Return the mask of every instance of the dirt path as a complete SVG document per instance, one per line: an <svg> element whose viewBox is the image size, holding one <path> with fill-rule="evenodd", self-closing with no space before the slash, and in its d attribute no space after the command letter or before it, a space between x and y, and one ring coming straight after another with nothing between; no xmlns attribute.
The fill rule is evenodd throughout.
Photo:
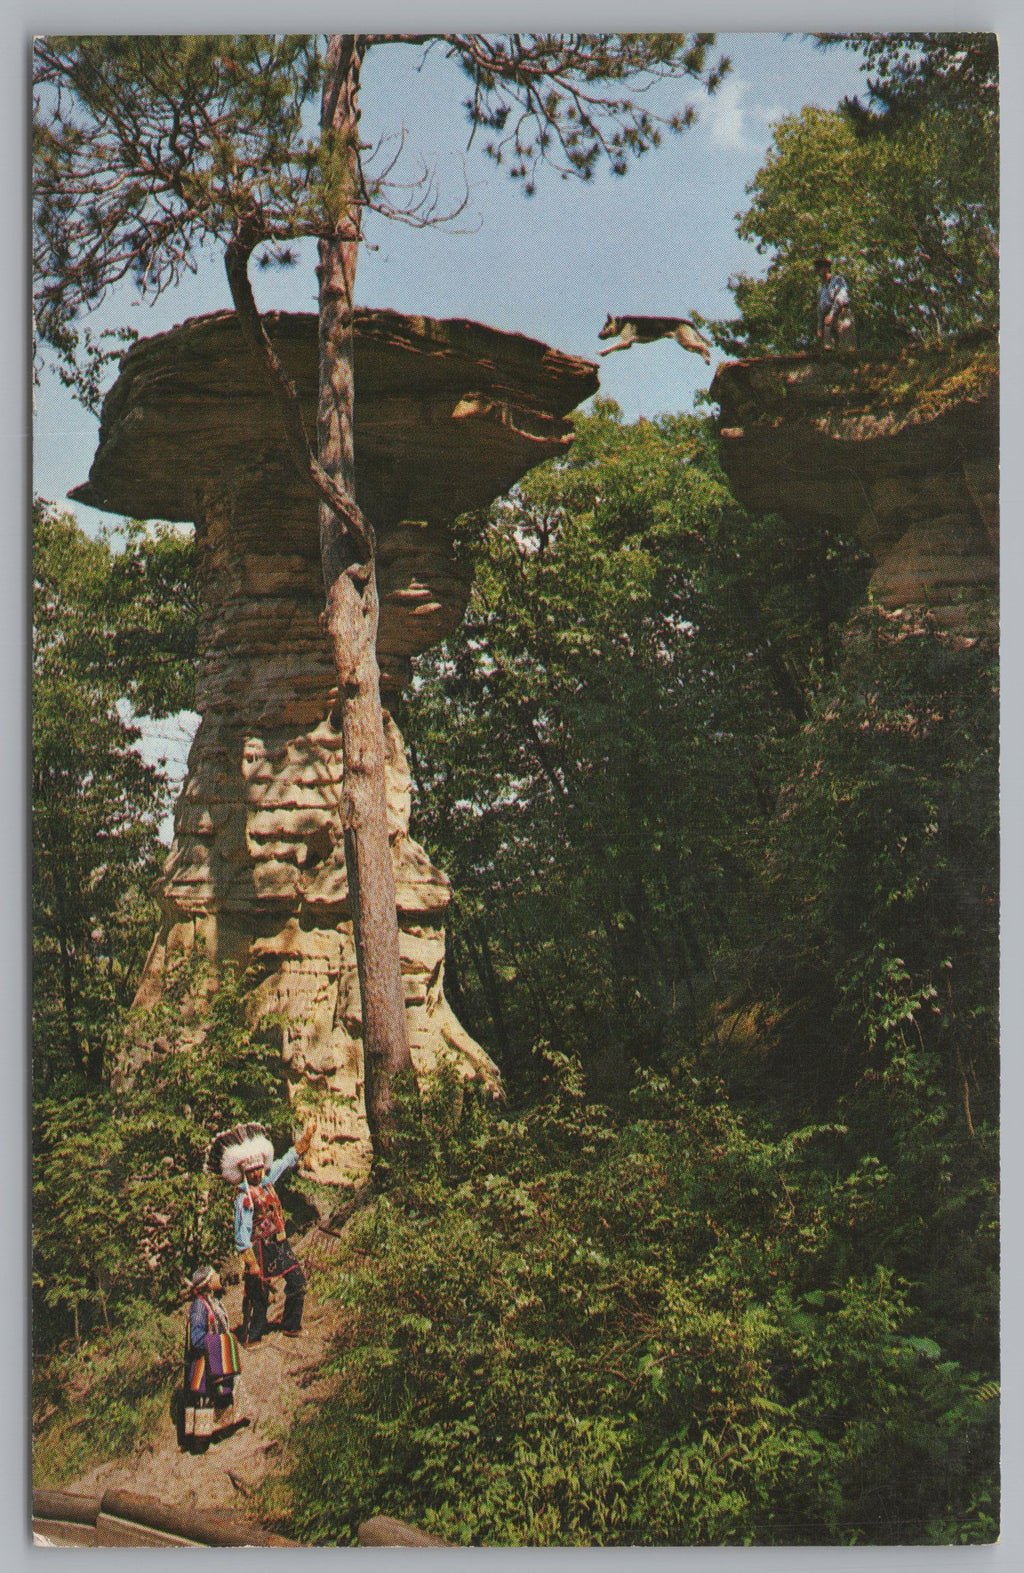
<svg viewBox="0 0 1024 1573"><path fill-rule="evenodd" d="M345 1314L336 1306L318 1301L314 1280L307 1295L301 1336L290 1339L273 1324L280 1313L282 1291L277 1287L271 1307L271 1329L259 1345L243 1349L241 1387L236 1396L235 1416L249 1422L222 1439L214 1440L203 1455L183 1452L170 1414L158 1432L133 1455L110 1459L65 1485L64 1490L91 1495L117 1488L153 1497L164 1504L214 1510L233 1509L246 1518L260 1518L263 1478L279 1469L287 1436L302 1419L302 1411L324 1399L331 1385L322 1375L322 1368ZM223 1300L234 1332L240 1334L242 1290L240 1284L228 1287Z"/></svg>

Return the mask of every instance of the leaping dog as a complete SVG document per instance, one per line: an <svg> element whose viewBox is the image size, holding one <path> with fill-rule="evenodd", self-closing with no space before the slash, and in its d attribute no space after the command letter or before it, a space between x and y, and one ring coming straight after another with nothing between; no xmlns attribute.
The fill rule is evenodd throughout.
<svg viewBox="0 0 1024 1573"><path fill-rule="evenodd" d="M710 363L710 345L690 320L677 318L640 316L612 317L610 313L598 336L603 339L619 336L619 341L599 352L602 356L617 350L627 349L636 343L650 343L662 338L672 338L683 348L700 354L706 363Z"/></svg>

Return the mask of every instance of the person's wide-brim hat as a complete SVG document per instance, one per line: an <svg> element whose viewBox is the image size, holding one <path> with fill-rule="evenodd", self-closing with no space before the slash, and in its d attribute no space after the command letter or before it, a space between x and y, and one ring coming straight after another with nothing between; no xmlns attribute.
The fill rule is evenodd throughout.
<svg viewBox="0 0 1024 1573"><path fill-rule="evenodd" d="M211 1142L205 1165L208 1172L216 1174L235 1184L241 1183L245 1171L256 1167L269 1168L274 1159L274 1149L265 1128L261 1124L250 1122L237 1125L216 1135Z"/></svg>
<svg viewBox="0 0 1024 1573"><path fill-rule="evenodd" d="M823 266L832 268L832 258L821 256L814 259L813 267L817 268Z"/></svg>

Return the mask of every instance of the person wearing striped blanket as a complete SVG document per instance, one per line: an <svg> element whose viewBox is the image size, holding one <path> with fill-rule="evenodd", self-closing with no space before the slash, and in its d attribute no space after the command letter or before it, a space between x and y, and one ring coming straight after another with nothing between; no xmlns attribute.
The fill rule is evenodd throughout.
<svg viewBox="0 0 1024 1573"><path fill-rule="evenodd" d="M215 1431L222 1433L238 1428L234 1412L235 1386L240 1366L237 1343L230 1331L227 1314L221 1302L222 1284L215 1268L207 1266L196 1270L191 1279L191 1301L185 1348L185 1445L187 1450L205 1451Z"/></svg>

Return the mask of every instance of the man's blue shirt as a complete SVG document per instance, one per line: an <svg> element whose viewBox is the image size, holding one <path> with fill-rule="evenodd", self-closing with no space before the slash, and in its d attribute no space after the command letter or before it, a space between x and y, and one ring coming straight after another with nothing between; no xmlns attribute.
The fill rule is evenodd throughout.
<svg viewBox="0 0 1024 1573"><path fill-rule="evenodd" d="M235 1206L234 1238L236 1250L242 1252L250 1248L252 1242L253 1210L244 1206L246 1187L244 1180L239 1186ZM293 1146L279 1159L272 1164L259 1186L265 1187L274 1185L281 1175L298 1163L298 1154Z"/></svg>

